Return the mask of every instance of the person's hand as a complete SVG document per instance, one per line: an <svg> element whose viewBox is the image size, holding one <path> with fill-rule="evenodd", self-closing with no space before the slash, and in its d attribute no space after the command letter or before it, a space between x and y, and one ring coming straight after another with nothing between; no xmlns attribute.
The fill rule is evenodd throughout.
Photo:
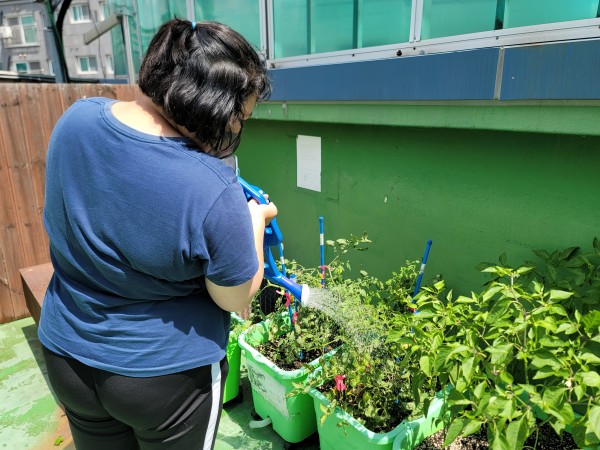
<svg viewBox="0 0 600 450"><path fill-rule="evenodd" d="M252 199L248 201L248 204L253 223L263 223L266 227L277 214L278 212L277 208L273 202L269 202L268 204L259 204L256 200ZM267 195L264 197L268 199Z"/></svg>

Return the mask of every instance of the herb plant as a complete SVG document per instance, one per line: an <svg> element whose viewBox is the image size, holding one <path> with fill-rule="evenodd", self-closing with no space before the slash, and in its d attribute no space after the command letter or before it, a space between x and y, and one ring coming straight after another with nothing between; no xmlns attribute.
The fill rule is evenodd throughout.
<svg viewBox="0 0 600 450"><path fill-rule="evenodd" d="M559 435L569 428L579 446L597 446L600 442L600 317L598 302L585 313L572 302L573 292L545 287L531 267L511 268L493 264L482 269L493 276L482 293L455 297L451 291L444 295L444 282L423 290L416 300L419 313L413 316L397 316L387 340L390 344L403 346L407 352L402 364L413 364L418 360L418 371L411 380L416 402L423 385L440 384L453 386L448 396L449 424L444 444L448 445L459 435L470 435L485 427L491 448L495 450L521 449L527 437L535 431L541 421L550 424Z"/></svg>

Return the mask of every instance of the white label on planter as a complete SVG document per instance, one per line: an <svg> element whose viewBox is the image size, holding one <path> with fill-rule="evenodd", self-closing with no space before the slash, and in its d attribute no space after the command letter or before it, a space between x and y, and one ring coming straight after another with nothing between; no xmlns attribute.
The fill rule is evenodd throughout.
<svg viewBox="0 0 600 450"><path fill-rule="evenodd" d="M285 387L279 383L271 376L252 361L247 358L246 364L249 380L253 389L258 393L280 413L287 418L289 414L286 403L286 396Z"/></svg>

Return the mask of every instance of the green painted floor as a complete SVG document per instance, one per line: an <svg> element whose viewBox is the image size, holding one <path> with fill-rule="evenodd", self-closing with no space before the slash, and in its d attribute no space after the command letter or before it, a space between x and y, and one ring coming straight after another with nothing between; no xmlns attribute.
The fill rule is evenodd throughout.
<svg viewBox="0 0 600 450"><path fill-rule="evenodd" d="M0 450L75 450L64 414L55 399L46 381L46 371L37 334L37 326L31 317L9 323L0 325ZM251 429L248 424L252 420L251 413L253 408L251 391L242 359L241 388L243 399L238 404L233 401L226 404L223 412L215 449L219 450L242 449L285 449L285 441L270 427ZM292 445L292 449L317 450L319 447L314 438L301 443Z"/></svg>

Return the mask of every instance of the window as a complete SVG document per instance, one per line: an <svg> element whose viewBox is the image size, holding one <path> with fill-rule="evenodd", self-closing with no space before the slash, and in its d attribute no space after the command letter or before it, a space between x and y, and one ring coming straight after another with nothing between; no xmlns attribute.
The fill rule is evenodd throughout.
<svg viewBox="0 0 600 450"><path fill-rule="evenodd" d="M52 60L48 60L49 74L50 75L54 76L55 74L53 61Z"/></svg>
<svg viewBox="0 0 600 450"><path fill-rule="evenodd" d="M38 45L39 45L37 38L37 27L33 15L23 15L25 16L9 17L7 19L8 26L12 29L12 38L9 39L7 46Z"/></svg>
<svg viewBox="0 0 600 450"><path fill-rule="evenodd" d="M80 4L76 5L72 5L70 11L71 9L71 23L85 23L91 21L90 16L90 10L88 4Z"/></svg>
<svg viewBox="0 0 600 450"><path fill-rule="evenodd" d="M97 61L95 56L88 56L84 57L79 57L78 60L79 69L79 73L97 73Z"/></svg>
<svg viewBox="0 0 600 450"><path fill-rule="evenodd" d="M103 21L107 19L109 17L109 13L108 2L104 1L100 1L102 2L99 2L99 21Z"/></svg>
<svg viewBox="0 0 600 450"><path fill-rule="evenodd" d="M106 63L106 69L107 73L114 74L114 65L113 56L111 55L106 55L105 59Z"/></svg>
<svg viewBox="0 0 600 450"><path fill-rule="evenodd" d="M15 71L20 74L37 74L41 73L41 65L39 61L31 61L29 62L21 62L15 63Z"/></svg>

